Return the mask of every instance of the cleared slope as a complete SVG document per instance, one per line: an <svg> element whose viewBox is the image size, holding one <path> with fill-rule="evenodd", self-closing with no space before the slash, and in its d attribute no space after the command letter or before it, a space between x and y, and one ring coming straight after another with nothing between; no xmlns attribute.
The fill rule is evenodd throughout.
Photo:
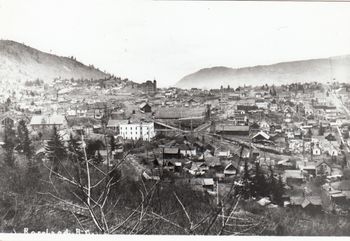
<svg viewBox="0 0 350 241"><path fill-rule="evenodd" d="M46 53L17 42L6 40L0 40L0 79L14 81L18 80L22 81L40 79L44 80L46 82L50 82L56 78L71 79L71 78L78 79L99 79L107 77L108 75L98 70L91 66L87 66L73 59L65 57L62 57Z"/></svg>
<svg viewBox="0 0 350 241"><path fill-rule="evenodd" d="M184 77L176 84L177 87L186 88L198 87L201 88L219 88L220 85L236 87L244 84L248 85L271 84L275 83L283 84L293 82L307 82L312 81L327 82L334 79L341 82L350 82L350 55L343 56L340 56L322 59L316 59L279 63L271 65L264 65L251 67L239 68L217 67L201 69L199 71Z"/></svg>

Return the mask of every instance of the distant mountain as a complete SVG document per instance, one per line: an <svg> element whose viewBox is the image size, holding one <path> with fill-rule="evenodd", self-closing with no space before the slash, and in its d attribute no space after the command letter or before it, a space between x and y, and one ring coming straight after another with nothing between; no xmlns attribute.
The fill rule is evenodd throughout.
<svg viewBox="0 0 350 241"><path fill-rule="evenodd" d="M73 78L74 79L100 79L110 76L91 66L87 66L79 62L72 58L56 56L56 55L46 53L22 44L8 40L0 40L0 80L7 80L14 81L19 80L23 82L27 80L34 80L38 78L46 82L50 82L56 78L69 79Z"/></svg>
<svg viewBox="0 0 350 241"><path fill-rule="evenodd" d="M284 84L294 82L303 82L318 81L323 83L334 80L341 82L350 82L350 55L334 57L287 62L277 63L278 64L256 66L252 67L236 68L221 67L205 68L184 77L176 84L176 87L185 88L191 88L195 87L200 88L220 88L221 85L234 87L246 85L277 84Z"/></svg>

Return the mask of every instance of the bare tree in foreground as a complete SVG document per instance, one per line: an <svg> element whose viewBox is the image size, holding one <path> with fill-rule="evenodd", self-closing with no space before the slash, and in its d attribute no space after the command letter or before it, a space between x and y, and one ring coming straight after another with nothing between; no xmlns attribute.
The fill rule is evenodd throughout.
<svg viewBox="0 0 350 241"><path fill-rule="evenodd" d="M214 203L211 197L205 196L195 197L192 191L177 185L165 182L162 178L156 181L146 182L141 178L136 184L131 198L126 198L127 189L122 189L120 184L126 179L120 173L120 168L130 154L130 150L116 163L110 168L95 164L92 158L88 158L86 151L86 145L82 136L80 151L69 150L67 159L59 162L59 168L47 165L44 166L50 171L48 181L52 187L51 191L39 193L54 198L56 205L62 207L73 215L82 230L95 230L99 233L117 234L153 234L157 233L168 234L193 234L238 235L248 233L252 234L264 232L264 220L253 215L249 216L237 210L241 196L236 192L234 183L232 183L231 188L218 203ZM76 157L80 155L81 161L71 161Z"/></svg>

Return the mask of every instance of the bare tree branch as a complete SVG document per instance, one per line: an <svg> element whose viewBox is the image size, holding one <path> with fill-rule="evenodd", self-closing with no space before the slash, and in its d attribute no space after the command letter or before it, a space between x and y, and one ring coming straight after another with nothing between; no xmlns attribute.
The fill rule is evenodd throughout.
<svg viewBox="0 0 350 241"><path fill-rule="evenodd" d="M175 192L173 192L173 193L177 200L180 204L182 208L182 209L184 212L187 218L190 225L190 228L188 229L192 230L193 226L193 224L189 215L183 204Z"/></svg>

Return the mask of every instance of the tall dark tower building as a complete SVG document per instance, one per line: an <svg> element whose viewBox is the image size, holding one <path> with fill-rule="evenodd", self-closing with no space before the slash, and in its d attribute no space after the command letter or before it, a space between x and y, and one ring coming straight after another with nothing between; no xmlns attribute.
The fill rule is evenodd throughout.
<svg viewBox="0 0 350 241"><path fill-rule="evenodd" d="M157 90L157 82L158 81L154 80L153 81L154 92L158 91Z"/></svg>
<svg viewBox="0 0 350 241"><path fill-rule="evenodd" d="M150 81L152 80L148 80L145 82L140 84L140 87L145 93L150 94L155 94L157 90L157 84L156 80Z"/></svg>

